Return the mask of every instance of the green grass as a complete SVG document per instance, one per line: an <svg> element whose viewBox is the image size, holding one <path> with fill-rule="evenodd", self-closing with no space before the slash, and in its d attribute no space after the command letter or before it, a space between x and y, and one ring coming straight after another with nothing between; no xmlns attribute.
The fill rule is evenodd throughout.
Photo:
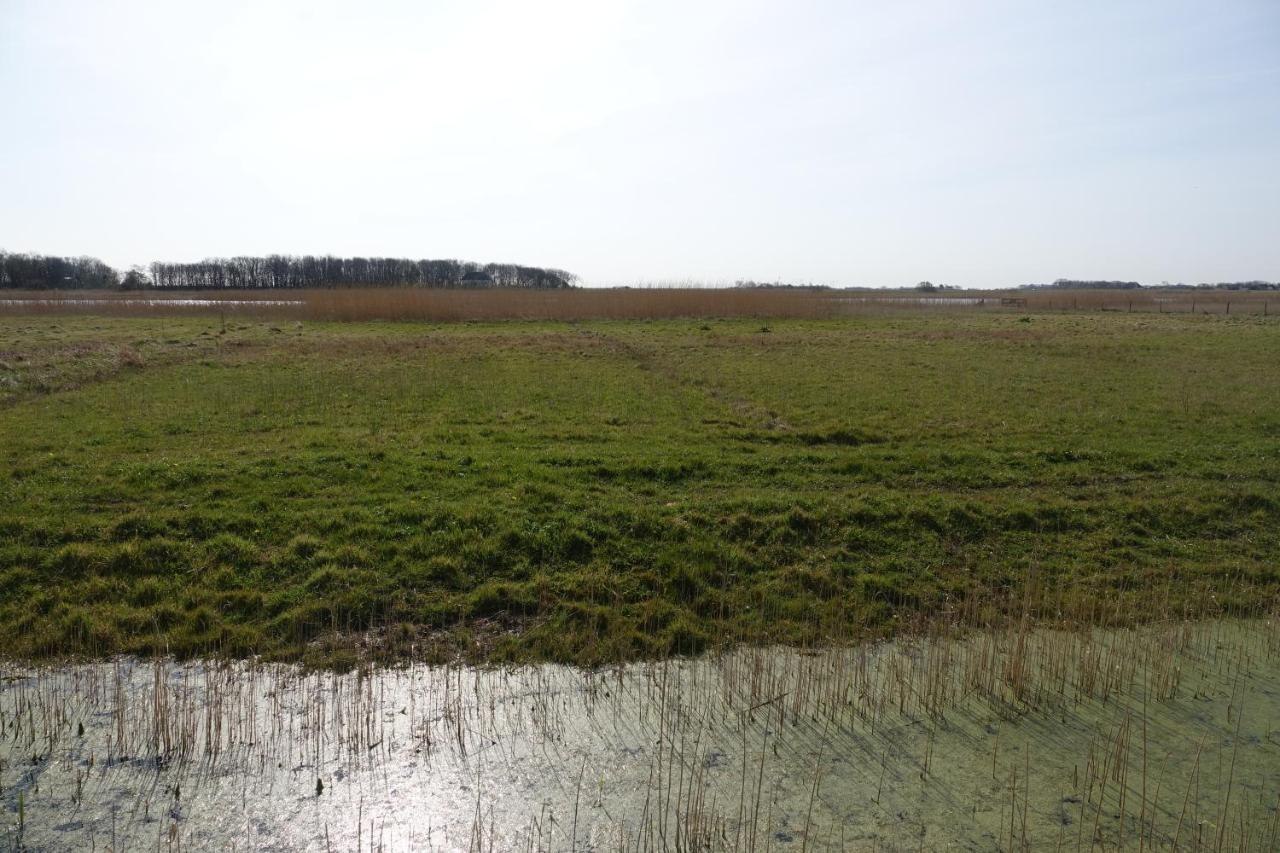
<svg viewBox="0 0 1280 853"><path fill-rule="evenodd" d="M0 654L27 658L117 652L260 654L342 665L360 654L597 662L703 650L730 641L813 643L883 632L956 601L998 602L1034 586L1037 615L1090 614L1096 619L1171 610L1237 612L1273 602L1280 587L1280 322L1246 317L949 314L784 322L720 321L462 324L221 324L215 319L0 318Z"/></svg>

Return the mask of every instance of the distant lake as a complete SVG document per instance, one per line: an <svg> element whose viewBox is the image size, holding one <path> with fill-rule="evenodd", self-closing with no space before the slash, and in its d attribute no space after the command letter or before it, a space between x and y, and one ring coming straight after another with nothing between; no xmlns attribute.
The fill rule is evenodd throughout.
<svg viewBox="0 0 1280 853"><path fill-rule="evenodd" d="M303 300L240 300L218 299L176 298L135 298L113 299L94 298L48 299L41 298L13 299L0 299L0 305L28 306L77 305L118 305L155 307L162 306L195 307L228 306L276 306L304 304Z"/></svg>
<svg viewBox="0 0 1280 853"><path fill-rule="evenodd" d="M832 297L834 301L856 303L867 303L946 305L954 306L983 304L987 301L985 297L916 296L872 296L842 296ZM997 305L999 300L993 300Z"/></svg>

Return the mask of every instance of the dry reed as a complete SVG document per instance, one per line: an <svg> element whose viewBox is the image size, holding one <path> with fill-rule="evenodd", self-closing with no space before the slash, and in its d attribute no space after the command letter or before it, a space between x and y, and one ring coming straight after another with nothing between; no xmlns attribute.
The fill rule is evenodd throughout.
<svg viewBox="0 0 1280 853"><path fill-rule="evenodd" d="M192 314L257 317L282 320L343 321L397 320L442 322L520 320L564 321L750 317L762 319L815 319L925 311L1095 311L1246 316L1274 316L1280 309L1280 294L1266 292L1145 290L1139 291L956 291L933 295L908 291L791 289L631 288L557 290L507 289L439 289L407 287L278 291L13 292L0 295L0 314L77 313L119 316L144 316Z"/></svg>

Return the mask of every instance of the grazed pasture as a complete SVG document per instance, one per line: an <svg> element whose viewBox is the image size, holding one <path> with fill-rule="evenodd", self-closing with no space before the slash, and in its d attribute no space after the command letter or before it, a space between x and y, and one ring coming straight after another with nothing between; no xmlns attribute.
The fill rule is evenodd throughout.
<svg viewBox="0 0 1280 853"><path fill-rule="evenodd" d="M137 317L13 314L0 317L0 643L0 653L32 660L89 654L264 655L343 667L363 658L597 663L697 652L732 643L813 645L886 634L944 611L983 625L1010 613L1059 622L1124 623L1154 617L1265 612L1276 600L1280 546L1280 321L1268 316L950 309L814 319L674 319L647 321L328 322L204 314Z"/></svg>

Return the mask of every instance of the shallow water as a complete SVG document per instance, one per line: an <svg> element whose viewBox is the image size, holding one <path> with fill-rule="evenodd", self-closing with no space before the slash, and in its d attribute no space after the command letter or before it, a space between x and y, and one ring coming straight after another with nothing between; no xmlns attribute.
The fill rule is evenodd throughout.
<svg viewBox="0 0 1280 853"><path fill-rule="evenodd" d="M15 299L0 299L0 306L55 306L64 305L87 306L135 306L158 307L275 306L298 305L304 304L303 300L248 300L181 298L134 298L114 299L90 298L44 299L37 298Z"/></svg>
<svg viewBox="0 0 1280 853"><path fill-rule="evenodd" d="M882 304L925 305L948 307L962 307L987 304L987 297L918 296L876 296L845 296L829 297L834 301L851 303ZM999 298L990 299L993 306L999 304Z"/></svg>
<svg viewBox="0 0 1280 853"><path fill-rule="evenodd" d="M591 672L555 666L496 669L410 667L360 674L303 673L291 667L121 660L51 669L4 668L0 679L0 849L66 850L635 849L921 850L1074 849L1133 847L1271 850L1276 842L1280 785L1280 626L1268 621L1160 625L1132 631L1002 633L811 652L769 648Z"/></svg>

